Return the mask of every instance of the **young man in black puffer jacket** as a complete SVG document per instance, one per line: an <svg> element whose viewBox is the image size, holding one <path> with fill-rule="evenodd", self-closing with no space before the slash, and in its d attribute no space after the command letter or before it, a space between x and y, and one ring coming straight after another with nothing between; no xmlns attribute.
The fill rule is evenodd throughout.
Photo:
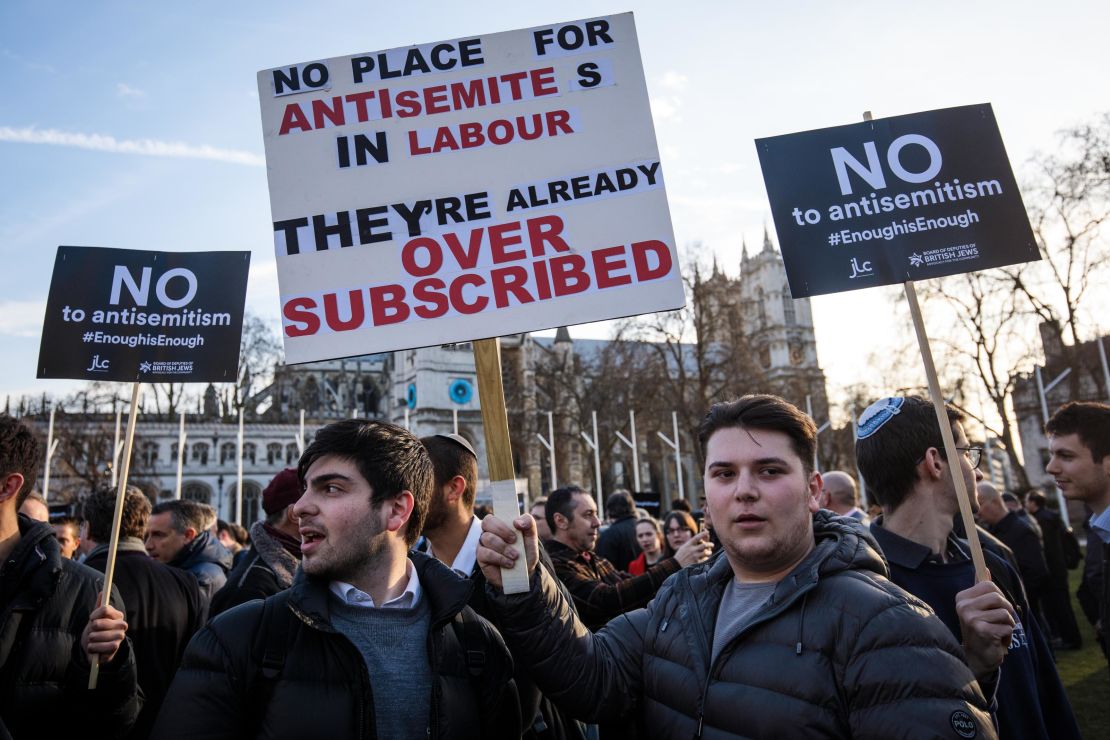
<svg viewBox="0 0 1110 740"><path fill-rule="evenodd" d="M99 738L123 737L137 719L140 705L135 664L118 593L113 586L111 605L97 608L98 596L104 584L102 575L69 559L63 559L52 526L16 513L31 489L39 464L39 447L29 428L9 416L0 414L0 737L25 738L40 737L46 729L61 736L87 734L92 727ZM91 654L102 659L96 690L88 690Z"/></svg>
<svg viewBox="0 0 1110 740"><path fill-rule="evenodd" d="M817 510L821 476L811 469L817 431L811 419L787 402L772 396L746 396L736 401L714 405L702 424L699 436L706 461L705 484L708 509L725 554L669 577L649 607L616 618L593 635L572 615L550 578L541 570L533 572L530 593L506 596L493 587L490 595L502 617L499 625L515 656L529 666L545 694L581 719L638 721L652 739L693 738L995 738L985 699L964 661L958 641L924 604L891 583L873 540L859 522ZM507 541L520 536L496 519L486 518L477 557L491 586L500 585L500 567L517 559ZM529 570L534 569L535 528L527 515L513 523L523 535Z"/></svg>
<svg viewBox="0 0 1110 740"><path fill-rule="evenodd" d="M192 640L153 733L154 738L381 738L385 740L519 737L521 721L510 656L497 632L467 606L471 584L433 558L407 550L417 538L427 510L433 480L431 460L419 440L401 428L381 422L346 420L321 429L302 457L297 472L307 488L294 507L302 539L303 565L290 589L262 601L252 601L221 614Z"/></svg>

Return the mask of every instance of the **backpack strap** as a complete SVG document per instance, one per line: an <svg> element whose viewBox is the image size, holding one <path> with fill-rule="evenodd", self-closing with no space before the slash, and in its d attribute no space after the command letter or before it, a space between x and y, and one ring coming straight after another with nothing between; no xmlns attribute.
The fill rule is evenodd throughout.
<svg viewBox="0 0 1110 740"><path fill-rule="evenodd" d="M464 608L456 614L452 622L456 637L463 649L468 670L473 678L478 678L484 673L486 666L486 654L481 648L484 644L484 632L481 624L473 611L468 608Z"/></svg>
<svg viewBox="0 0 1110 740"><path fill-rule="evenodd" d="M274 687L283 669L287 653L290 627L293 616L288 606L288 599L285 594L265 599L261 619L253 653L255 657L258 668L250 678L247 688L247 705L251 708L249 716L256 722L260 721L270 701Z"/></svg>

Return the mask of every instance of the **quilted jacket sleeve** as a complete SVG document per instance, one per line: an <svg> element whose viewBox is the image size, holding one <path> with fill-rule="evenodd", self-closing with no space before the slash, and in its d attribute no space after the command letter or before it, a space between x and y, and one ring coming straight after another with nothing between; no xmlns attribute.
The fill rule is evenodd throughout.
<svg viewBox="0 0 1110 740"><path fill-rule="evenodd" d="M984 696L964 660L962 650L947 627L924 606L899 600L859 623L844 669L842 698L846 702L852 738L958 738L962 737L995 738L996 734Z"/></svg>
<svg viewBox="0 0 1110 740"><path fill-rule="evenodd" d="M103 581L82 581L75 584L66 578L58 588L76 588L81 590L72 613L73 625L71 629L74 636L70 660L65 679L65 695L71 710L94 721L103 737L124 737L136 721L141 707L141 698L137 683L137 670L130 640L125 638L113 660L99 667L97 687L94 691L87 690L91 665L81 645L80 637L88 622L88 617L98 600L98 584L102 587ZM127 612L117 588L113 585L110 603L119 611Z"/></svg>
<svg viewBox="0 0 1110 740"><path fill-rule="evenodd" d="M630 710L642 689L642 660L644 635L649 616L650 606L614 620L596 634L590 632L580 621L554 581L544 568L538 568L532 577L530 593L508 596L487 586L487 593L500 614L499 626L515 657L523 663L545 696L574 717L589 722L618 720Z"/></svg>
<svg viewBox="0 0 1110 740"><path fill-rule="evenodd" d="M191 740L234 740L255 735L249 724L250 704L245 686L249 674L249 649L242 645L235 649L221 637L227 634L254 634L254 629L241 626L243 622L259 622L263 603L257 602L226 613L215 625L211 624L199 631L190 642L163 704L152 733L151 738L187 738Z"/></svg>

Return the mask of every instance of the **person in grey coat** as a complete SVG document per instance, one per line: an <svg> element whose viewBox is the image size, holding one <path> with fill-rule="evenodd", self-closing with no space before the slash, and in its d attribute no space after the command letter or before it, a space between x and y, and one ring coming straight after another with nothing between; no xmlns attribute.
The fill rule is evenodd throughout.
<svg viewBox="0 0 1110 740"><path fill-rule="evenodd" d="M477 558L490 585L490 598L501 614L499 626L515 657L530 667L543 692L580 719L636 722L652 738L802 738L806 737L905 738L996 738L984 696L966 664L959 643L928 607L886 579L887 569L870 534L856 522L819 510L820 475L811 468L817 431L811 419L786 401L772 396L746 396L736 401L713 405L698 434L706 461L705 484L708 512L722 543L724 555L671 576L648 607L617 618L593 635L575 617L547 574L535 569L535 526L527 515L513 521L517 532L493 517L485 519ZM523 534L531 590L508 596L499 591L501 568L517 560L510 543Z"/></svg>

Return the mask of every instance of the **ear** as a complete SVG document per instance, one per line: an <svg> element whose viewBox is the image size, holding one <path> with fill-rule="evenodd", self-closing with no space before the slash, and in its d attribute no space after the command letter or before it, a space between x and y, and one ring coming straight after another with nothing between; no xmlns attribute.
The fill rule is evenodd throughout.
<svg viewBox="0 0 1110 740"><path fill-rule="evenodd" d="M391 532L398 532L405 528L413 512L415 500L411 491L403 490L390 500L384 503L383 509L386 513L386 529Z"/></svg>
<svg viewBox="0 0 1110 740"><path fill-rule="evenodd" d="M466 480L460 475L456 475L447 482L444 487L445 496L448 503L453 504L457 503L462 497L466 489Z"/></svg>
<svg viewBox="0 0 1110 740"><path fill-rule="evenodd" d="M945 461L941 455L940 450L934 447L932 447L927 450L923 460L919 467L923 465L924 474L922 477L928 479L939 480L944 477L944 465Z"/></svg>
<svg viewBox="0 0 1110 740"><path fill-rule="evenodd" d="M564 530L569 528L569 519L564 515L556 511L553 515L555 525L557 530Z"/></svg>
<svg viewBox="0 0 1110 740"><path fill-rule="evenodd" d="M822 488L822 481L820 473L814 471L810 476L808 482L807 506L810 512L814 513L821 508L821 498L824 497L827 504L827 497Z"/></svg>
<svg viewBox="0 0 1110 740"><path fill-rule="evenodd" d="M191 527L186 527L184 534L186 541L191 541L197 537L198 533L196 529Z"/></svg>
<svg viewBox="0 0 1110 740"><path fill-rule="evenodd" d="M5 502L15 497L23 486L25 481L24 476L20 473L14 472L6 475L0 478L0 502Z"/></svg>
<svg viewBox="0 0 1110 740"><path fill-rule="evenodd" d="M299 527L299 517L294 512L294 508L295 504L290 504L285 508L283 517L284 521L296 527Z"/></svg>

